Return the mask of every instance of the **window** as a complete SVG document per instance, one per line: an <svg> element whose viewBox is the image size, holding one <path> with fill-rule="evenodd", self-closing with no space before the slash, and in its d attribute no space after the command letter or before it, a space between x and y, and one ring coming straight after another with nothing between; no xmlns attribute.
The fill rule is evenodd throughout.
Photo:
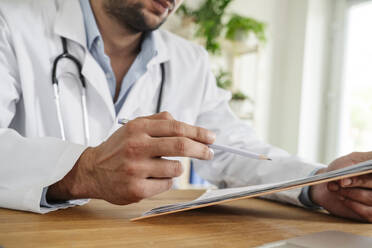
<svg viewBox="0 0 372 248"><path fill-rule="evenodd" d="M372 33L370 28L372 21L372 1L351 1L352 4L348 7L346 23L346 31L344 65L343 71L344 75L342 91L340 118L339 147L339 154L345 154L351 151L372 151Z"/></svg>

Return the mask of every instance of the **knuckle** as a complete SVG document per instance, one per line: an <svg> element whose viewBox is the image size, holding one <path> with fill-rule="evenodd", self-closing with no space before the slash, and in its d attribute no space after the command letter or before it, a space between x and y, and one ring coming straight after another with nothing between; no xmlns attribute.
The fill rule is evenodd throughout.
<svg viewBox="0 0 372 248"><path fill-rule="evenodd" d="M181 174L182 176L183 170L182 164L178 161L173 161L172 164L171 168L172 172L171 174L175 176L176 177L180 176Z"/></svg>
<svg viewBox="0 0 372 248"><path fill-rule="evenodd" d="M146 145L145 143L138 140L128 140L126 143L124 150L124 155L127 157L132 158L137 157L143 153L141 152L145 149Z"/></svg>
<svg viewBox="0 0 372 248"><path fill-rule="evenodd" d="M183 123L173 120L170 122L170 126L171 132L172 132L174 136L178 136L182 137L185 136L185 128L183 124Z"/></svg>
<svg viewBox="0 0 372 248"><path fill-rule="evenodd" d="M125 167L124 170L125 175L131 177L137 175L138 170L136 166L130 165L129 165Z"/></svg>
<svg viewBox="0 0 372 248"><path fill-rule="evenodd" d="M203 128L197 127L196 130L196 138L199 140L203 140L205 139L207 135L206 136L206 132Z"/></svg>
<svg viewBox="0 0 372 248"><path fill-rule="evenodd" d="M175 144L175 148L176 152L180 155L185 155L186 153L186 149L187 143L186 139L180 138L179 140L178 138Z"/></svg>
<svg viewBox="0 0 372 248"><path fill-rule="evenodd" d="M142 129L146 128L147 123L148 123L147 119L143 118L138 118L134 120L133 123L136 127L138 129Z"/></svg>
<svg viewBox="0 0 372 248"><path fill-rule="evenodd" d="M130 133L135 133L137 131L137 127L135 119L134 121L132 121L128 122L125 126L125 130L129 133L132 134Z"/></svg>
<svg viewBox="0 0 372 248"><path fill-rule="evenodd" d="M162 112L160 114L161 118L165 119L166 120L173 120L174 119L173 116L167 111Z"/></svg>

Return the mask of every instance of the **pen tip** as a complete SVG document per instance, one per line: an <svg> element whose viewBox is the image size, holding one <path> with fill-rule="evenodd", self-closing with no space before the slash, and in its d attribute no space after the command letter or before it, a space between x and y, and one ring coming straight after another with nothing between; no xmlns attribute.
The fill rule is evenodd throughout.
<svg viewBox="0 0 372 248"><path fill-rule="evenodd" d="M272 159L264 155L260 155L259 158L262 160L272 161Z"/></svg>

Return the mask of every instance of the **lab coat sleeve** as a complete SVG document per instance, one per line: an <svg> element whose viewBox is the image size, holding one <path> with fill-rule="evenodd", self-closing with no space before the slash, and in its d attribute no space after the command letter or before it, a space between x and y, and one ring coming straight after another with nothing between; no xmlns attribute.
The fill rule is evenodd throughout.
<svg viewBox="0 0 372 248"><path fill-rule="evenodd" d="M26 138L22 136L14 130L8 128L15 114L16 106L22 95L21 87L17 69L16 57L10 41L10 33L4 20L0 14L0 162L0 207L21 210L44 213L63 207L74 205L79 205L85 202L84 200L71 201L62 206L57 206L50 208L44 208L40 207L40 202L42 195L43 188L53 184L63 178L72 168L86 147L66 142L53 138Z"/></svg>
<svg viewBox="0 0 372 248"><path fill-rule="evenodd" d="M266 155L273 159L273 161L261 161L242 157L218 151L215 151L215 158L211 161L207 161L193 160L196 172L202 177L211 183L216 185L220 188L231 187L237 187L278 182L286 180L309 176L315 170L325 166L320 164L310 163L304 161L300 158L290 154L283 150L265 143L260 140L256 135L254 131L249 125L244 123L235 116L230 109L228 103L231 98L231 94L217 87L215 78L209 69L207 69L203 79L204 87L200 110L196 125L206 128L213 131L217 134L217 138L216 143L231 146ZM299 199L301 189L298 189L269 195L267 198L296 205L303 206ZM207 57L204 64L208 65Z"/></svg>

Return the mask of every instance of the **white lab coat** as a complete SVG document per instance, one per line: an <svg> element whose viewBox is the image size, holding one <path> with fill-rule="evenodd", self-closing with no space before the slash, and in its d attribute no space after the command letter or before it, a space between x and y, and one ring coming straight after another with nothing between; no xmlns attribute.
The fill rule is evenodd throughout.
<svg viewBox="0 0 372 248"><path fill-rule="evenodd" d="M82 14L78 0L1 0L0 5L0 162L0 207L44 213L54 209L40 208L42 189L60 180L69 172L85 148L82 109L80 99L80 84L74 64L68 61L61 62L58 73L60 81L62 110L67 140L62 142L56 112L51 77L52 62L62 52L61 36L68 38L69 52L77 57L83 64L82 72L87 80L87 106L89 114L91 146L96 146L109 137L118 127L117 118L131 118L154 114L159 93L161 75L159 64L166 61L166 81L162 109L168 111L178 120L207 128L217 133L217 142L266 154L275 159L272 163L247 159L229 154L217 152L213 161L209 162L195 161L196 170L203 177L213 183L222 187L242 186L272 182L309 175L318 165L308 164L293 156L279 149L263 143L256 137L254 131L234 117L228 106L230 94L216 87L215 79L210 71L207 53L200 47L164 31L155 31L156 43L159 53L148 65L148 71L133 87L120 113L116 116L114 107L104 72L88 51L86 47L86 37ZM276 195L271 198L298 204L299 189ZM86 201L71 201L70 204L81 204Z"/></svg>

